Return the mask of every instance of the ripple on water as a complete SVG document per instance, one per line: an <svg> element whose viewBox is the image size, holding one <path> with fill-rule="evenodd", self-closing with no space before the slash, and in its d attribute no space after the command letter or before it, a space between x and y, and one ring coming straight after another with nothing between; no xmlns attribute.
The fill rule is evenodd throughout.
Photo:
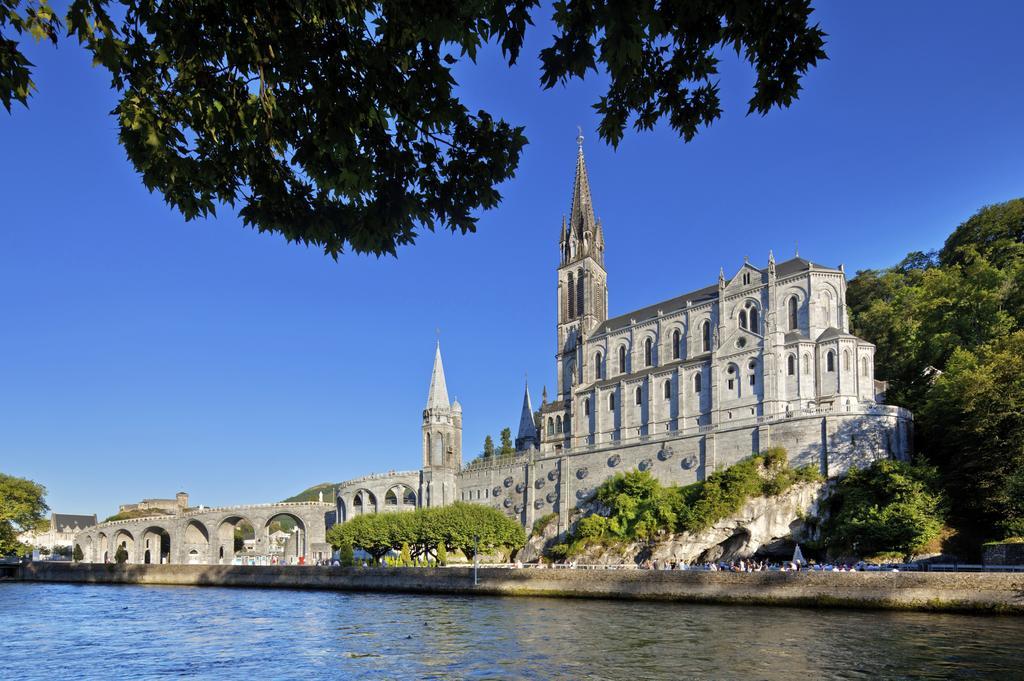
<svg viewBox="0 0 1024 681"><path fill-rule="evenodd" d="M156 679L172 676L208 678L551 679L867 679L1012 678L1024 671L1024 619L894 612L824 611L780 608L573 600L449 597L276 590L0 583L0 613L6 634L0 657L4 678L49 679L60 669L84 678Z"/></svg>

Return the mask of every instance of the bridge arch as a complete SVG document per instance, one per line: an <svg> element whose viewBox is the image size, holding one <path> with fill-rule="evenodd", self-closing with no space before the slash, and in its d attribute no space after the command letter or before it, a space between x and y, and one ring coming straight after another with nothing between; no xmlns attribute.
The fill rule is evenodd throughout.
<svg viewBox="0 0 1024 681"><path fill-rule="evenodd" d="M385 495L385 509L390 510L409 510L414 509L417 505L417 496L413 488L404 483L399 483L389 488Z"/></svg>
<svg viewBox="0 0 1024 681"><path fill-rule="evenodd" d="M343 497L339 494L336 498L336 518L335 522L342 523L347 520L347 510L348 510Z"/></svg>
<svg viewBox="0 0 1024 681"><path fill-rule="evenodd" d="M102 531L98 533L97 538L96 554L94 557L94 562L106 563L111 561L113 557L110 552L110 542L108 536L105 532Z"/></svg>
<svg viewBox="0 0 1024 681"><path fill-rule="evenodd" d="M210 540L209 531L205 524L193 517L185 526L182 538L182 552L181 557L182 561L191 564L208 563L210 551Z"/></svg>
<svg viewBox="0 0 1024 681"><path fill-rule="evenodd" d="M304 556L308 554L307 548L308 536L306 524L298 514L287 511L281 511L267 519L263 527L264 544L267 548L268 553L286 562L291 562L300 556Z"/></svg>
<svg viewBox="0 0 1024 681"><path fill-rule="evenodd" d="M141 541L139 563L151 564L172 563L172 535L165 527L157 525L150 525L140 534Z"/></svg>
<svg viewBox="0 0 1024 681"><path fill-rule="evenodd" d="M221 518L216 524L217 529L216 540L216 553L213 559L220 564L231 564L236 556L254 552L256 539L255 525L245 514L231 514Z"/></svg>
<svg viewBox="0 0 1024 681"><path fill-rule="evenodd" d="M376 496L369 489L361 488L356 491L353 496L352 507L352 515L360 515L366 513L375 513L379 510Z"/></svg>

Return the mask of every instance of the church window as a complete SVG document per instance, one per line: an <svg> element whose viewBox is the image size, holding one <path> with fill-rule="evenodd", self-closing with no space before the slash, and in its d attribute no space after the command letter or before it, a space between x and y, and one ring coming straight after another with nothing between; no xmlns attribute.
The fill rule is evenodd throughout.
<svg viewBox="0 0 1024 681"><path fill-rule="evenodd" d="M747 329L747 316L745 310L741 310L739 313L739 327L743 329Z"/></svg>
<svg viewBox="0 0 1024 681"><path fill-rule="evenodd" d="M696 373L693 378L694 392L696 393L700 393L702 389L702 381L700 373Z"/></svg>
<svg viewBox="0 0 1024 681"><path fill-rule="evenodd" d="M736 369L734 365L730 365L727 370L728 377L727 382L727 389L730 391L734 390L735 386L735 379Z"/></svg>
<svg viewBox="0 0 1024 681"><path fill-rule="evenodd" d="M755 333L759 333L759 316L758 311L756 307L751 307L749 315L749 330Z"/></svg>
<svg viewBox="0 0 1024 681"><path fill-rule="evenodd" d="M803 358L803 373L805 374L809 373L810 369L809 362L809 355L804 353Z"/></svg>
<svg viewBox="0 0 1024 681"><path fill-rule="evenodd" d="M551 437L554 433L554 419L548 416L547 425L547 435Z"/></svg>
<svg viewBox="0 0 1024 681"><path fill-rule="evenodd" d="M671 398L671 381L667 379L664 383L664 396L667 400Z"/></svg>
<svg viewBox="0 0 1024 681"><path fill-rule="evenodd" d="M589 417L590 413L590 406L589 399L585 399L584 402L584 415Z"/></svg>
<svg viewBox="0 0 1024 681"><path fill-rule="evenodd" d="M615 393L609 393L608 405L609 411L615 411Z"/></svg>
<svg viewBox="0 0 1024 681"><path fill-rule="evenodd" d="M568 289L567 293L568 309L568 318L571 319L575 317L575 293L574 276L572 272L570 272L567 277Z"/></svg>
<svg viewBox="0 0 1024 681"><path fill-rule="evenodd" d="M835 372L835 356L833 351L829 350L826 356L826 368L827 372Z"/></svg>
<svg viewBox="0 0 1024 681"><path fill-rule="evenodd" d="M578 316L582 316L584 314L585 306L584 292L585 288L584 279L584 272L580 269L577 274L577 289L576 312Z"/></svg>
<svg viewBox="0 0 1024 681"><path fill-rule="evenodd" d="M680 359L680 352L681 336L680 331L677 329L673 331L672 342L672 359Z"/></svg>
<svg viewBox="0 0 1024 681"><path fill-rule="evenodd" d="M618 367L619 373L626 373L626 349L624 345L620 345L618 353Z"/></svg>
<svg viewBox="0 0 1024 681"><path fill-rule="evenodd" d="M642 388L638 386L635 390L635 405L642 405Z"/></svg>
<svg viewBox="0 0 1024 681"><path fill-rule="evenodd" d="M649 367L653 365L653 356L652 358L653 351L652 349L653 343L651 338L647 338L645 342L645 355L644 353L645 361L645 365Z"/></svg>
<svg viewBox="0 0 1024 681"><path fill-rule="evenodd" d="M864 356L861 360L861 375L867 377L868 375L868 358Z"/></svg>
<svg viewBox="0 0 1024 681"><path fill-rule="evenodd" d="M595 375L597 379L602 379L602 356L599 351L595 356Z"/></svg>
<svg viewBox="0 0 1024 681"><path fill-rule="evenodd" d="M749 285L751 282L751 276L749 272L744 272L742 279L743 285Z"/></svg>
<svg viewBox="0 0 1024 681"><path fill-rule="evenodd" d="M563 433L563 425L562 421L561 416L557 416L555 422L556 433ZM589 414L589 409L588 412Z"/></svg>
<svg viewBox="0 0 1024 681"><path fill-rule="evenodd" d="M787 374L791 376L795 375L796 367L795 368L796 363L795 356L790 354L787 359Z"/></svg>
<svg viewBox="0 0 1024 681"><path fill-rule="evenodd" d="M702 350L708 353L711 349L711 328L709 320L705 320L702 324Z"/></svg>
<svg viewBox="0 0 1024 681"><path fill-rule="evenodd" d="M848 350L844 350L843 355L843 371L850 371L850 354Z"/></svg>
<svg viewBox="0 0 1024 681"><path fill-rule="evenodd" d="M795 332L798 328L798 301L796 296L790 296L788 304L789 329Z"/></svg>

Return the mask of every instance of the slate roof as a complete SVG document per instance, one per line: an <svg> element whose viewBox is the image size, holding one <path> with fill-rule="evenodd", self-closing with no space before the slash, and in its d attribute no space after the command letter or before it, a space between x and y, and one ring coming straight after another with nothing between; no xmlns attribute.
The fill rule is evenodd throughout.
<svg viewBox="0 0 1024 681"><path fill-rule="evenodd" d="M818 341L825 341L840 338L856 338L856 336L842 331L834 327L829 327L818 337Z"/></svg>
<svg viewBox="0 0 1024 681"><path fill-rule="evenodd" d="M91 515L80 515L70 514L52 513L51 518L51 527L58 531L63 531L64 527L83 529L97 524L97 517L95 514Z"/></svg>
<svg viewBox="0 0 1024 681"><path fill-rule="evenodd" d="M696 305L717 299L719 286L715 284L624 314L612 318L597 326L591 336L593 338L602 335L607 327L613 332L630 326L630 320L635 319L637 323L656 318L659 309L664 315L686 308L688 300L691 305ZM819 269L834 270L811 262L800 257L796 257L776 265L776 277L781 278L807 270L812 266ZM767 268L762 268L760 272L767 273Z"/></svg>

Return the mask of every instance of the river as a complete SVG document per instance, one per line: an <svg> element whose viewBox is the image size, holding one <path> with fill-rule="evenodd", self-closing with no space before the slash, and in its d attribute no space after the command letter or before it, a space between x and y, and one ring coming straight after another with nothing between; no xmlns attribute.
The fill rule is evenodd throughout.
<svg viewBox="0 0 1024 681"><path fill-rule="evenodd" d="M154 679L167 677L257 679L731 679L735 680L1024 678L1024 617L988 616L528 598L423 596L261 589L0 583L0 675L5 679Z"/></svg>

